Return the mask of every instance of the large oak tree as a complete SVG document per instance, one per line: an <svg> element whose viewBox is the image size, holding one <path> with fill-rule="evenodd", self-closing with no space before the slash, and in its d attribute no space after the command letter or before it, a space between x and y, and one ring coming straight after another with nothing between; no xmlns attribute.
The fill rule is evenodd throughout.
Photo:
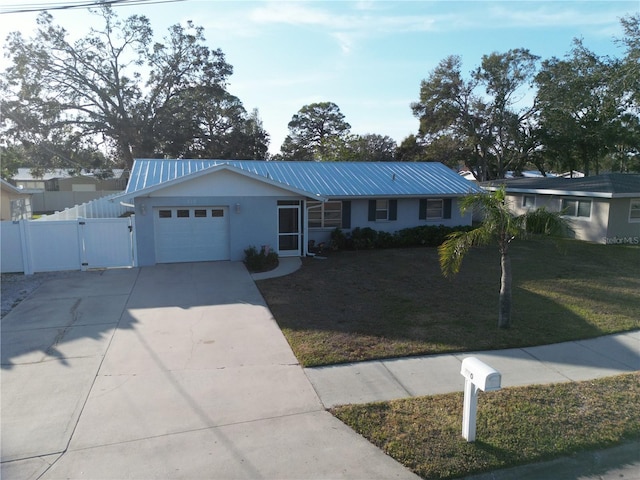
<svg viewBox="0 0 640 480"><path fill-rule="evenodd" d="M265 145L257 151L267 152L268 136L243 109L240 101L226 92L227 80L233 71L221 50L213 50L206 46L202 28L192 24L172 26L161 42L155 42L149 19L136 14L121 20L108 5L94 11L101 19L101 27L74 41L70 41L67 30L54 24L52 16L45 12L38 17L38 30L33 38L27 39L19 32L12 32L7 39L7 54L12 64L3 74L1 83L4 123L3 134L10 142L28 144L46 143L67 132L102 143L103 150L113 153L123 166L130 167L135 157L182 156L188 155L246 157L230 146L237 143L241 135L255 135L254 139ZM222 140L227 146L213 145Z"/></svg>
<svg viewBox="0 0 640 480"><path fill-rule="evenodd" d="M530 158L536 147L532 134L535 109L531 107L520 107L519 102L530 86L536 71L538 58L525 49L515 49L504 53L493 53L482 57L481 65L466 77L463 73L461 58L457 56L450 56L441 61L425 80L421 81L420 100L412 104L413 113L420 121L419 135L424 146L426 158L446 158L451 167L461 163L474 172L479 181L504 177L507 170L520 170Z"/></svg>

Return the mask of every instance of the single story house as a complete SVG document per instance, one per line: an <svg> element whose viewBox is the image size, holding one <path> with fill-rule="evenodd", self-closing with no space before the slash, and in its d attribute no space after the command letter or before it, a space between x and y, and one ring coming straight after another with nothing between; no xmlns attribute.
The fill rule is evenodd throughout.
<svg viewBox="0 0 640 480"><path fill-rule="evenodd" d="M19 168L12 181L21 191L32 193L31 202L33 213L46 214L67 209L106 196L115 194L125 190L129 171L121 169L113 169L107 172L114 175L108 178L102 178L100 172L83 170L76 172L65 169L52 169L40 174L34 174L30 168Z"/></svg>
<svg viewBox="0 0 640 480"><path fill-rule="evenodd" d="M243 260L245 248L267 246L282 256L302 256L308 253L309 241L326 242L336 227L348 231L356 227L370 227L379 231L394 232L404 228L428 224L454 226L471 224L471 215L460 216L458 198L481 189L440 163L377 162L310 162L140 159L135 161L126 191L116 200L134 205L138 264L142 266L160 263L224 260Z"/></svg>
<svg viewBox="0 0 640 480"><path fill-rule="evenodd" d="M3 179L0 179L0 190L1 194L0 203L0 220L5 221L12 221L24 219L29 219L32 217L31 204L31 194L25 192L21 189L17 188Z"/></svg>
<svg viewBox="0 0 640 480"><path fill-rule="evenodd" d="M575 178L521 178L485 184L484 189L495 190L501 185L505 185L508 200L515 214L520 214L532 209L544 207L551 211L562 211L572 227L575 238L596 243L611 244L625 243L640 244L640 174L607 173L600 175Z"/></svg>
<svg viewBox="0 0 640 480"><path fill-rule="evenodd" d="M112 176L104 178L92 171L82 170L77 173L69 169L51 169L41 174L34 175L31 168L18 168L17 173L13 176L12 181L19 187L26 190L55 191L84 192L109 191L117 191L125 189L127 181L126 171L122 169L113 169L109 172Z"/></svg>

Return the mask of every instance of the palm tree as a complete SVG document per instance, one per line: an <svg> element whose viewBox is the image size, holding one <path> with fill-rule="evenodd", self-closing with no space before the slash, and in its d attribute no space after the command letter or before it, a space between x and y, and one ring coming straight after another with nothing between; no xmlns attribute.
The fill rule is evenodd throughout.
<svg viewBox="0 0 640 480"><path fill-rule="evenodd" d="M506 195L504 186L496 191L469 195L463 198L460 205L462 215L470 209L477 209L483 212L484 218L479 227L467 232L455 232L447 236L447 240L438 248L441 270L444 276L448 277L459 272L464 255L473 247L497 243L501 258L501 284L499 298L499 309L498 328L509 328L511 323L511 315L512 295L511 290L512 278L509 248L514 239L527 237L532 234L555 235L563 235L569 228L567 222L561 216L561 212L551 212L541 208L517 216L512 213L505 201Z"/></svg>

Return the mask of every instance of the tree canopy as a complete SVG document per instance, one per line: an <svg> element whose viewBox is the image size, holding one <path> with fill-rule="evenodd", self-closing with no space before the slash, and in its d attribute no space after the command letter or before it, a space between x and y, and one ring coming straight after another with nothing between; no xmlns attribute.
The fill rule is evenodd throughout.
<svg viewBox="0 0 640 480"><path fill-rule="evenodd" d="M288 125L289 133L282 144L281 151L283 159L288 160L333 160L337 158L341 149L345 143L351 127L337 105L331 102L320 102L303 106L292 118Z"/></svg>
<svg viewBox="0 0 640 480"><path fill-rule="evenodd" d="M482 57L481 65L467 78L463 75L461 57L451 56L444 59L421 84L420 100L412 105L413 114L420 120L419 134L425 147L425 158L443 159L451 166L458 166L462 163L475 173L479 181L503 177L507 169L518 170L527 159L534 146L527 133L531 128L532 108L519 109L515 106L532 81L538 57L523 49L514 49L503 54L493 53Z"/></svg>
<svg viewBox="0 0 640 480"><path fill-rule="evenodd" d="M19 32L9 34L7 54L12 63L2 76L1 82L4 123L3 134L8 144L21 145L25 148L47 144L58 150L60 138L71 136L83 139L84 146L95 151L98 146L129 169L135 157L180 156L203 156L227 158L265 158L269 138L255 113L248 116L240 100L226 92L227 80L233 70L220 49L213 50L206 46L202 28L188 22L186 26L173 25L161 42L155 41L149 21L145 16L133 15L121 20L106 4L95 10L95 14L101 16L102 27L75 41L69 40L67 30L54 24L52 16L44 11L38 18L38 30L33 38L27 39Z"/></svg>
<svg viewBox="0 0 640 480"><path fill-rule="evenodd" d="M603 170L640 171L640 13L621 19L625 35L616 41L626 49L622 60L599 56L585 47L581 40L575 40L569 54L563 59L553 58L542 61L528 50L518 49L483 56L479 66L464 75L460 56L450 56L442 60L421 84L419 101L412 104L413 114L420 120L418 136L402 141L398 156L424 160L441 161L454 168L467 167L480 180L503 178L507 171L521 172L525 168L536 167L544 174L552 169L563 171L581 169L586 175Z"/></svg>

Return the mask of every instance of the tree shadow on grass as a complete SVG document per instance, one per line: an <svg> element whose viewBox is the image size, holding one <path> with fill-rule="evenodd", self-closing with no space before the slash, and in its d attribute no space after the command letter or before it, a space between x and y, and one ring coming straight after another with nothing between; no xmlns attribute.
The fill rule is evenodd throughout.
<svg viewBox="0 0 640 480"><path fill-rule="evenodd" d="M638 451L640 447L640 442L632 441L618 446L594 445L585 448L580 451L560 456L552 455L540 458L535 464L523 459L521 466L509 467L490 474L481 473L464 477L468 480L487 480L495 477L496 472L505 478L533 479L544 478L562 478L568 480L576 480L584 478L599 478L617 470L636 467L638 463ZM492 457L509 464L514 464L513 453L478 440L475 444L477 448L485 452ZM622 478L622 474L618 475Z"/></svg>

